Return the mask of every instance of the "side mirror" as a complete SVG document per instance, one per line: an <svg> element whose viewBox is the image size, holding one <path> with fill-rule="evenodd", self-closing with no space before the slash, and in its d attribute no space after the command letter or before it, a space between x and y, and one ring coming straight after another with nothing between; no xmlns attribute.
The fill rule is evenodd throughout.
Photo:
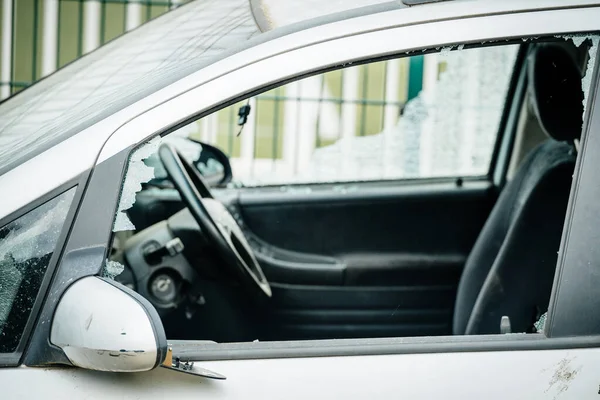
<svg viewBox="0 0 600 400"><path fill-rule="evenodd" d="M232 170L229 159L221 150L213 146L190 138L190 139L202 145L202 150L199 158L194 164L207 183L211 187L224 187L233 179Z"/></svg>
<svg viewBox="0 0 600 400"><path fill-rule="evenodd" d="M167 355L167 342L164 328L157 312L149 302L137 293L113 281L98 277L90 276L75 282L65 292L58 305L53 318L50 340L53 344L61 348L73 365L87 369L118 372L133 372L150 370L162 364Z"/></svg>

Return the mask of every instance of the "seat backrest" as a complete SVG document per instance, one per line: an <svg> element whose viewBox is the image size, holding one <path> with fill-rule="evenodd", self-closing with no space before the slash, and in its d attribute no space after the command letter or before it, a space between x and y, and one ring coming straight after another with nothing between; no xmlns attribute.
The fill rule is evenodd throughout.
<svg viewBox="0 0 600 400"><path fill-rule="evenodd" d="M528 85L534 110L542 128L550 138L532 150L523 161L513 179L506 185L482 230L468 258L459 284L455 306L453 329L454 334L487 334L500 333L501 316L509 316L513 333L530 331L536 319L547 309L551 291L576 157L573 143L581 134L583 109L582 72L569 52L558 44L544 44L534 48L527 59Z"/></svg>

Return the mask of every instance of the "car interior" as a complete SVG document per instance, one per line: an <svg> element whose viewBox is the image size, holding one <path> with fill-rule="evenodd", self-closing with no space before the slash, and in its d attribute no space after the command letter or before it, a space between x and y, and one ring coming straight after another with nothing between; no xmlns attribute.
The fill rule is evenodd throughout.
<svg viewBox="0 0 600 400"><path fill-rule="evenodd" d="M289 194L272 187L252 191L220 184L182 156L175 145L161 144L157 154L168 177L143 184L127 214L136 229L114 234L111 260L124 264L124 271L114 279L138 291L154 305L162 317L168 339L205 340L224 342L489 334L539 332L535 324L548 309L583 121L583 78L588 60L588 43L578 46L568 40L522 43L525 53L515 68L525 74L525 87L520 94L514 84L505 109L505 119L511 104L519 110L513 125L505 130L511 137L506 171L499 184L493 178L442 180L431 179L365 183L353 193L340 194L321 184L310 193ZM226 156L218 149L203 143L202 162L211 157L224 164L223 181L232 178Z"/></svg>

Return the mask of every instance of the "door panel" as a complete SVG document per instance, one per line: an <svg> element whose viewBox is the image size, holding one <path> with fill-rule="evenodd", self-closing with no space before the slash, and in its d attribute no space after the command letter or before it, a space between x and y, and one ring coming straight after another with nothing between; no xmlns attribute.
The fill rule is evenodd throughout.
<svg viewBox="0 0 600 400"><path fill-rule="evenodd" d="M270 329L267 339L285 338L289 340L339 338L382 337L441 335L449 333L455 289L455 285L451 284L440 286L405 286L367 287L336 287L272 284L273 294L273 302L270 318Z"/></svg>
<svg viewBox="0 0 600 400"><path fill-rule="evenodd" d="M266 339L301 339L439 335L450 333L455 294L464 263L497 197L496 191L488 182L474 181L458 185L454 182L430 183L398 183L384 187L365 184L350 193L340 193L324 186L300 193L275 191L267 189L242 191L239 197L239 207L244 226L267 278L272 282L273 294L268 321L269 327Z"/></svg>
<svg viewBox="0 0 600 400"><path fill-rule="evenodd" d="M4 393L9 393L11 398L57 398L52 393L60 394L60 398L129 399L163 399L169 395L182 399L293 399L333 398L340 399L374 399L404 398L429 400L437 398L448 399L596 399L598 390L597 370L600 365L600 350L593 348L554 350L514 350L516 343L507 343L505 348L514 348L510 351L476 351L440 352L441 344L427 346L412 343L402 347L404 353L433 352L432 354L389 354L391 345L372 341L368 344L346 343L356 349L366 349L378 355L311 357L314 352L307 348L295 351L303 356L287 356L292 358L274 358L270 355L278 352L276 347L263 351L258 355L247 349L240 349L238 345L221 354L222 361L207 361L205 348L189 342L181 349L183 358L196 361L196 365L226 375L227 381L210 381L191 375L160 368L147 372L117 374L73 368L16 368L3 370L0 380ZM327 344L333 353L344 344ZM240 354L250 354L249 359L230 359ZM461 344L452 343L456 347L461 348ZM286 350L294 355L294 349Z"/></svg>
<svg viewBox="0 0 600 400"><path fill-rule="evenodd" d="M410 254L465 254L470 249L490 210L495 197L488 182L469 182L459 187L454 183L429 184L425 183L405 184L394 187L356 189L353 193L340 194L333 190L324 189L303 195L282 193L255 193L242 191L239 202L244 220L250 230L268 243L287 250L333 256L377 252L406 252Z"/></svg>

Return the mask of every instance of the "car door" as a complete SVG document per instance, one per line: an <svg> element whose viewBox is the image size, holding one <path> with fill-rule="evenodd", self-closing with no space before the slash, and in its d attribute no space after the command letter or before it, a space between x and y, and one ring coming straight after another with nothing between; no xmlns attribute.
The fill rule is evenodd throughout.
<svg viewBox="0 0 600 400"><path fill-rule="evenodd" d="M274 292L266 318L261 310L254 318L264 318L267 327L260 339L301 339L441 335L450 333L457 286L466 259L496 199L503 181L493 177L506 170L508 157L497 157L501 147L513 139L514 126L507 127L510 115L521 109L527 43L485 48L419 55L374 62L315 75L270 90L248 100L252 111L235 144L259 143L254 159L244 159L245 148L230 153L239 188L214 190L236 215ZM152 187L136 194L136 203L128 213L138 232L170 216L184 206L176 190ZM210 137L225 149L237 125L240 102L178 129L173 136ZM353 75L364 83L338 89L337 94L353 90L360 96L355 101L331 96L338 82L350 81ZM330 93L318 99L321 108L311 107L315 90ZM321 119L339 125L323 132L318 129ZM422 116L432 114L433 124L423 125ZM348 128L344 121L357 115L359 120ZM184 152L185 139L172 142ZM480 85L492 78L497 82L494 87ZM414 90L414 81L428 88ZM422 107L428 96L436 100ZM303 150L313 140L317 147ZM469 120L482 121L469 128ZM472 106L485 100L487 107ZM453 99L464 98L466 107ZM204 128L210 120L213 131ZM231 132L229 137L218 132Z"/></svg>
<svg viewBox="0 0 600 400"><path fill-rule="evenodd" d="M567 221L547 332L529 335L493 335L477 337L430 337L426 338L313 341L222 344L195 342L171 342L177 354L226 375L226 382L210 382L160 369L151 372L119 375L49 366L64 361L48 342L47 318L52 316L53 307L70 279L96 273L102 268L107 252L126 161L132 146L159 132L164 132L197 114L198 110L211 110L242 94L324 67L416 49L438 47L443 45L597 30L597 8L575 9L478 16L463 20L452 20L385 29L385 22L377 30L343 38L344 47L326 41L247 65L178 96L131 121L113 135L100 155L74 223L52 286L22 359L26 366L42 366L46 368L11 368L0 371L3 390L16 396L44 397L51 390L61 396L109 398L113 396L159 398L169 395L220 398L251 398L260 396L273 398L340 397L354 398L403 396L423 399L432 397L541 398L553 397L593 398L597 396L598 383L595 372L600 362L599 343L594 299L597 275L591 266L597 263L594 251L595 222L600 210L593 200L595 194L594 173L597 169L592 154L598 150L596 102L590 101L588 107L594 117L587 124ZM382 13L381 21L394 20L398 15ZM426 198L427 190L418 188L418 200ZM255 76L253 83L236 78ZM280 66L295 65L294 72ZM206 91L219 94L207 99ZM394 201L402 203L402 195L396 195ZM595 79L592 97L596 97ZM316 37L318 30L307 33Z"/></svg>

